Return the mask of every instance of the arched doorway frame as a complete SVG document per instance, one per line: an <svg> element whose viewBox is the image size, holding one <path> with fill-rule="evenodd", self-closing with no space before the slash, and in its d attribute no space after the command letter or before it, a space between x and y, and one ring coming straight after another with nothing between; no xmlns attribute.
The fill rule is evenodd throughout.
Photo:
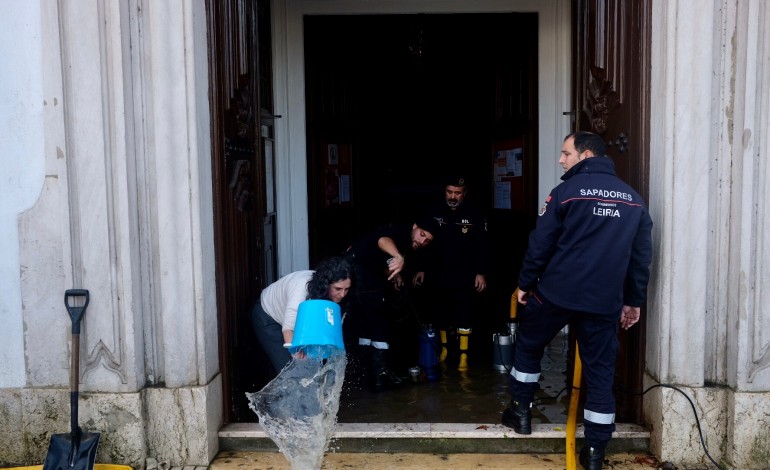
<svg viewBox="0 0 770 470"><path fill-rule="evenodd" d="M352 0L274 0L273 5L273 42L275 114L281 116L275 124L276 162L278 264L279 276L309 266L309 259L306 146L304 42L303 16L308 15L356 14L479 13L533 12L538 14L539 136L539 157L538 200L544 200L551 188L558 183L561 172L557 164L562 138L571 130L571 118L565 112L571 111L571 8L568 0L477 0L473 2L453 1L438 2L427 0L399 0L375 2L363 2Z"/></svg>

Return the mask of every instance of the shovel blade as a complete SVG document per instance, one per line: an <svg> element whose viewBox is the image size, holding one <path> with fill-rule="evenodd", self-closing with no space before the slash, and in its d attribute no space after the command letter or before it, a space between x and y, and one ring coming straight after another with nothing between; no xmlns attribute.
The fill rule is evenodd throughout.
<svg viewBox="0 0 770 470"><path fill-rule="evenodd" d="M52 435L44 464L42 470L93 470L100 436L100 433L84 433L80 432L78 437L71 434L56 434Z"/></svg>

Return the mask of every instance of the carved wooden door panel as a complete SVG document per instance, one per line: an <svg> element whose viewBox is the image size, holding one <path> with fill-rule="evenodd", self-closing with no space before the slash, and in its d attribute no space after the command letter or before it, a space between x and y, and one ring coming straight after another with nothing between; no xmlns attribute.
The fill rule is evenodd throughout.
<svg viewBox="0 0 770 470"><path fill-rule="evenodd" d="M615 163L618 176L629 183L648 201L649 125L650 12L652 0L575 0L573 4L575 20L574 58L575 62L575 129L595 132L603 136L607 144L607 154ZM629 394L641 392L644 368L645 316L643 311L641 322L627 332L621 332L621 344L616 371L617 422L642 422L641 397Z"/></svg>
<svg viewBox="0 0 770 470"><path fill-rule="evenodd" d="M256 421L256 416L248 408L244 392L259 390L270 378L266 357L257 344L251 325L250 312L262 289L274 279L276 271L275 257L271 255L274 241L274 218L272 176L272 103L269 56L263 57L269 46L270 33L260 35L260 29L269 26L269 0L209 0L207 6L209 30L209 55L212 120L212 164L218 320L220 349L220 365L223 381L225 422ZM266 179L266 163L272 177Z"/></svg>

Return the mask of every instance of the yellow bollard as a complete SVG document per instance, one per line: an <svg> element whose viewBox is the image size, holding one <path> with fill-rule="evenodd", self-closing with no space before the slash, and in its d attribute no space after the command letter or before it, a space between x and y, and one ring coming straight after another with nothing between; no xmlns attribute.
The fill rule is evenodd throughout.
<svg viewBox="0 0 770 470"><path fill-rule="evenodd" d="M566 470L575 470L577 465L576 458L576 433L577 415L582 372L582 366L579 354L578 346L576 341L575 348L575 363L573 372L572 389L570 395L570 402L567 421L566 432Z"/></svg>

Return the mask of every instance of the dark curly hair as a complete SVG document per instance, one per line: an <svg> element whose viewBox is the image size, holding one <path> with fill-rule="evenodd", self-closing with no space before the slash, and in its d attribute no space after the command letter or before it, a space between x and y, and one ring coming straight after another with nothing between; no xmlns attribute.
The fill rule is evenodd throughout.
<svg viewBox="0 0 770 470"><path fill-rule="evenodd" d="M330 285L339 281L350 279L353 286L354 282L354 270L353 266L348 259L341 257L334 256L325 259L320 262L307 285L308 299L324 299L328 300L328 290ZM351 293L350 291L340 304L342 310L344 311Z"/></svg>

